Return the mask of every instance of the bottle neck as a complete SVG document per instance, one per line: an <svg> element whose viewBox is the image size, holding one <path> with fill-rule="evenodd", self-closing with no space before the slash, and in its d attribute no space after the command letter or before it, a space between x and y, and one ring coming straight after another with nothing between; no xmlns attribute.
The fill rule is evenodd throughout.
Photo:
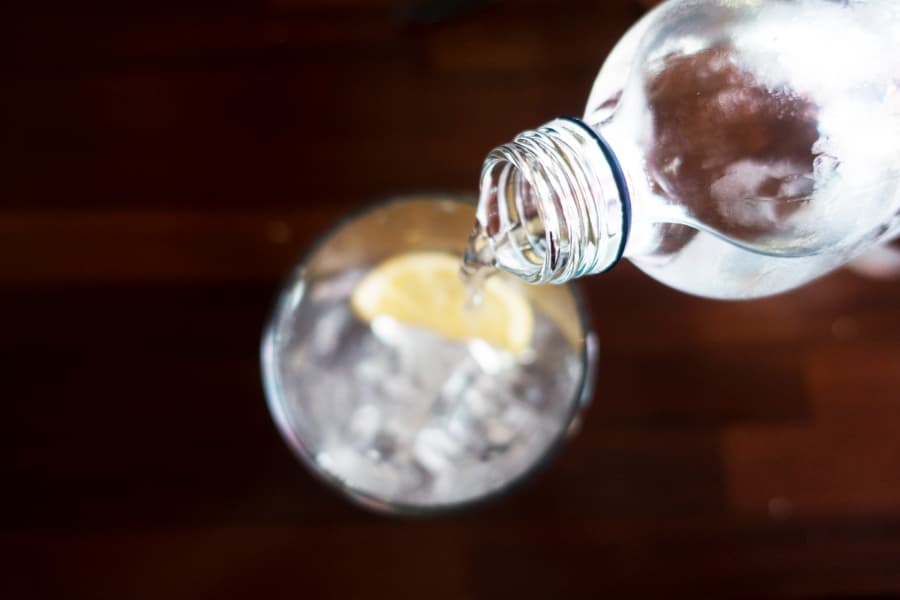
<svg viewBox="0 0 900 600"><path fill-rule="evenodd" d="M604 272L616 264L623 254L630 226L630 202L624 176L615 156L603 138L582 121L572 118L558 118L535 130L519 134L512 142L494 149L488 156L483 166L476 228L469 248L491 255L493 266L533 283L562 283L581 276Z"/></svg>

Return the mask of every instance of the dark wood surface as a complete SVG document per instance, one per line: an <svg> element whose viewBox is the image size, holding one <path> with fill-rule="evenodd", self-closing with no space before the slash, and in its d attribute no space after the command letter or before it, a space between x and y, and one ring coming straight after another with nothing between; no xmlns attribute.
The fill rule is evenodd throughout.
<svg viewBox="0 0 900 600"><path fill-rule="evenodd" d="M579 113L602 58L642 10L638 1L497 3L457 13L386 2L312 0L52 3L16 1L0 10L2 40L0 252L3 399L0 513L0 598L637 598L872 598L900 591L900 280L875 282L844 271L790 294L764 301L723 303L695 299L664 288L626 264L583 285L602 343L599 385L583 431L553 465L516 495L476 511L431 521L400 521L374 516L345 503L309 476L280 441L265 408L257 363L258 338L280 277L317 233L349 210L385 195L423 190L474 191L481 160L491 147L556 115Z"/></svg>

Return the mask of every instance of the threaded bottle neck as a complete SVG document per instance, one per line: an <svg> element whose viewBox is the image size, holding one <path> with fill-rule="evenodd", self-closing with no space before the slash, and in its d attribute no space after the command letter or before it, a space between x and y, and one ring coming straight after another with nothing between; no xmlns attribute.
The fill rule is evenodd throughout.
<svg viewBox="0 0 900 600"><path fill-rule="evenodd" d="M496 148L488 155L483 167L476 229L469 248L491 256L494 267L514 274L530 283L561 283L584 275L602 272L612 267L622 256L630 223L630 208L624 178L615 157L599 134L578 119L558 118L535 130L519 134L512 142Z"/></svg>

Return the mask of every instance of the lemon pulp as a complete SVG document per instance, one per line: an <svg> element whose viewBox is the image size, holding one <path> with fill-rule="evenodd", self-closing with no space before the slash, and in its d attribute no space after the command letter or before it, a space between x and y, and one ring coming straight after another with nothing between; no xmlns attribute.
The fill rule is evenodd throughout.
<svg viewBox="0 0 900 600"><path fill-rule="evenodd" d="M466 307L466 289L459 275L460 259L448 253L436 252L414 252L391 257L374 267L355 287L351 299L351 306L358 317L368 323L381 316L388 316L400 322L426 329L452 340L480 339L510 352L519 352L530 345L534 326L534 316L529 302L513 284L498 277L491 278L486 281L481 292L481 302L475 307Z"/></svg>

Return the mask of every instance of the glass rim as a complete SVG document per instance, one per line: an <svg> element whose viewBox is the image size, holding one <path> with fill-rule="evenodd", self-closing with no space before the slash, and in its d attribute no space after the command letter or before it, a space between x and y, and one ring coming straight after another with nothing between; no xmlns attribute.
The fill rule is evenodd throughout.
<svg viewBox="0 0 900 600"><path fill-rule="evenodd" d="M596 383L596 366L599 356L599 341L579 286L570 281L563 285L572 296L578 320L583 333L580 348L582 371L565 418L561 420L560 430L548 445L530 465L495 488L476 496L453 502L429 504L413 504L387 499L354 487L319 464L310 450L296 432L284 403L274 355L275 326L291 298L290 291L305 280L303 272L319 251L340 231L363 218L394 205L447 202L475 206L477 201L473 196L447 192L422 192L388 196L374 200L348 212L315 237L302 252L278 286L274 301L267 314L260 345L260 365L263 390L269 412L283 440L308 471L331 490L358 506L380 515L420 518L461 512L497 501L517 491L550 464L558 455L579 424L582 416L591 403Z"/></svg>

